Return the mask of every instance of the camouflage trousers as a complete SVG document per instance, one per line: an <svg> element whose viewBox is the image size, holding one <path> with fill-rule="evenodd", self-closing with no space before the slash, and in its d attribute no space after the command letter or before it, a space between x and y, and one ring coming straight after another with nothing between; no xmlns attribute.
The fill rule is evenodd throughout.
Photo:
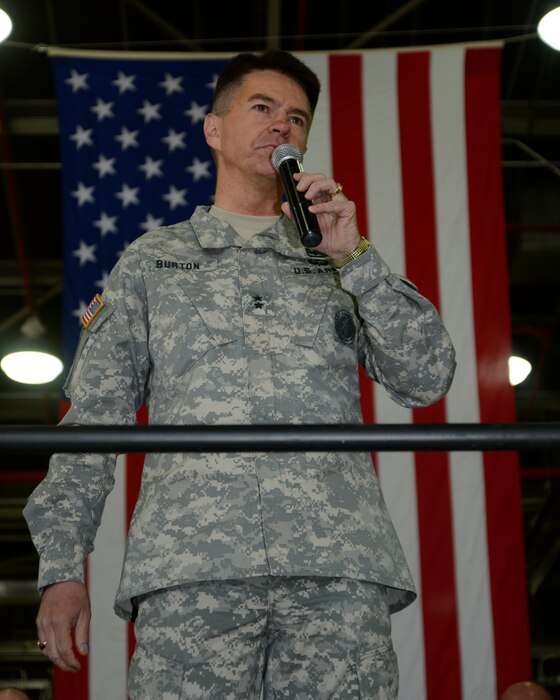
<svg viewBox="0 0 560 700"><path fill-rule="evenodd" d="M131 662L128 691L131 700L321 700L396 700L398 690L398 668L390 637L390 619L385 588L372 583L341 578L257 577L244 580L200 582L156 591L138 599L136 626L137 646Z"/></svg>

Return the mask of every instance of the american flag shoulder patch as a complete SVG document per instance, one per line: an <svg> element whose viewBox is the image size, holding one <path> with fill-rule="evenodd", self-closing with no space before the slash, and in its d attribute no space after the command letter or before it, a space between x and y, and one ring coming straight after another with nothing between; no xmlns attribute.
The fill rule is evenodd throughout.
<svg viewBox="0 0 560 700"><path fill-rule="evenodd" d="M95 316L100 312L104 305L104 303L100 295L97 293L88 306L81 318L82 323L85 328L88 328Z"/></svg>

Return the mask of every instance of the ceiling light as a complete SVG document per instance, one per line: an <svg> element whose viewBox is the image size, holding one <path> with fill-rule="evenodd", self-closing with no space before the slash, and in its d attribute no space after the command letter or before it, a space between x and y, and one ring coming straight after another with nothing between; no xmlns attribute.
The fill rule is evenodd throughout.
<svg viewBox="0 0 560 700"><path fill-rule="evenodd" d="M10 18L8 14L4 10L0 9L0 42L4 41L11 33L12 29L12 23Z"/></svg>
<svg viewBox="0 0 560 700"><path fill-rule="evenodd" d="M28 384L42 384L50 382L60 375L63 369L63 363L56 357L48 353L35 351L21 351L8 354L1 360L0 365L2 369L9 378L16 382Z"/></svg>
<svg viewBox="0 0 560 700"><path fill-rule="evenodd" d="M63 364L57 356L52 353L48 343L45 339L46 329L37 315L30 315L20 328L21 336L5 353L0 363L1 368L9 378L16 382L28 384L42 384L50 382L60 375L63 369Z"/></svg>
<svg viewBox="0 0 560 700"><path fill-rule="evenodd" d="M557 7L542 17L537 26L537 33L542 41L554 49L560 51L560 7Z"/></svg>
<svg viewBox="0 0 560 700"><path fill-rule="evenodd" d="M515 356L509 357L509 380L511 385L515 386L523 382L530 373L532 369L531 364L526 359Z"/></svg>

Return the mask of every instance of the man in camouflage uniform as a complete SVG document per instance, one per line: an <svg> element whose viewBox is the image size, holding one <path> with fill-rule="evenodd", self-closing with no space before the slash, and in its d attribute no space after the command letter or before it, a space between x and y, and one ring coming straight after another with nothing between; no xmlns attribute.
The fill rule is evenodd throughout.
<svg viewBox="0 0 560 700"><path fill-rule="evenodd" d="M313 253L304 248L281 195L282 185L270 161L275 147L287 142L304 151L319 90L318 78L290 53L268 52L262 56L243 54L232 60L219 78L212 112L205 119L205 136L218 165L215 206L197 208L190 220L146 234L129 247L111 274L104 296L93 301L66 386L72 405L63 422L67 425L132 424L137 409L146 402L152 425L361 423L358 364L402 406L424 406L440 399L449 388L454 370L454 348L434 307L407 280L392 273L373 245L359 236L355 207L333 179L322 174L300 173L294 178L317 216L324 240ZM397 698L397 665L390 638L390 615L416 597L408 568L382 499L368 453L151 454L146 457L141 491L130 529L128 546L115 608L124 619L136 619L137 644L129 676L130 698L267 698ZM83 582L84 557L91 551L106 497L113 484L113 455L54 455L47 478L32 495L24 512L40 556L39 587L44 592L37 627L47 655L63 670L79 668L69 632L75 626L77 650L86 654L90 603Z"/></svg>

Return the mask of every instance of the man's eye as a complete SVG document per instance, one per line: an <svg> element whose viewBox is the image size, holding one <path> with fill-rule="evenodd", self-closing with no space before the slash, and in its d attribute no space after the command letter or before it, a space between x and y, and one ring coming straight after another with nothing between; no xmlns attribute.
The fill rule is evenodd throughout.
<svg viewBox="0 0 560 700"><path fill-rule="evenodd" d="M263 112L268 110L268 106L264 104L257 104L256 103L255 108L257 111L261 111Z"/></svg>
<svg viewBox="0 0 560 700"><path fill-rule="evenodd" d="M304 120L299 117L294 116L290 118L290 121L297 126L301 126L300 127L304 126Z"/></svg>

